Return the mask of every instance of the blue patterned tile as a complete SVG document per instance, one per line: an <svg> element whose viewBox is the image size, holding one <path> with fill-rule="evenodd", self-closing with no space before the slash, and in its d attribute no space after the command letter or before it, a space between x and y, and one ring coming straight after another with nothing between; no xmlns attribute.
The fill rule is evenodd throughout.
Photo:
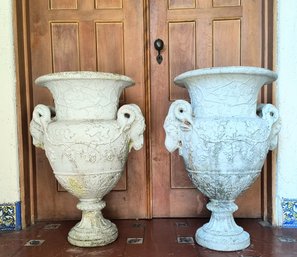
<svg viewBox="0 0 297 257"><path fill-rule="evenodd" d="M17 203L8 203L0 204L0 231L19 230L21 229L21 207L20 202L15 202Z"/></svg>
<svg viewBox="0 0 297 257"><path fill-rule="evenodd" d="M293 228L297 228L297 199L282 199L282 203L283 219L283 227Z"/></svg>

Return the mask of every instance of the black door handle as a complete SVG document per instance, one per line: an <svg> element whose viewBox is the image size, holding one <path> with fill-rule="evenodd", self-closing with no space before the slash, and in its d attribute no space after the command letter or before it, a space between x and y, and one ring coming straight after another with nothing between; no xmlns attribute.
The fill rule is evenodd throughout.
<svg viewBox="0 0 297 257"><path fill-rule="evenodd" d="M158 64L161 64L163 60L163 58L161 54L161 50L162 51L164 47L164 43L163 40L162 40L158 38L158 40L157 38L154 42L154 46L155 48L158 52L158 54L156 58Z"/></svg>

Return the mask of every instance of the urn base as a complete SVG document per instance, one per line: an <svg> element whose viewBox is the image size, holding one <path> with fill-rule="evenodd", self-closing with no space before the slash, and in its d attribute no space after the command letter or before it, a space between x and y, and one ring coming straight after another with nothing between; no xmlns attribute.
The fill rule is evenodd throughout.
<svg viewBox="0 0 297 257"><path fill-rule="evenodd" d="M76 226L72 228L68 234L68 242L73 245L80 247L92 247L103 246L109 244L113 242L117 239L118 235L118 231L116 227L116 225L111 222L110 221L110 226L105 227L107 228L99 227L101 228L83 229L78 229Z"/></svg>
<svg viewBox="0 0 297 257"><path fill-rule="evenodd" d="M234 251L241 250L247 248L250 244L250 235L239 226L235 222L233 216L233 212L238 209L237 205L235 204L233 200L217 200L211 199L211 201L207 204L207 208L212 212L211 217L209 222L205 224L200 228L196 231L195 238L197 243L202 246L213 250L222 251Z"/></svg>
<svg viewBox="0 0 297 257"><path fill-rule="evenodd" d="M196 231L195 238L196 242L200 245L207 248L212 250L223 251L234 251L241 250L247 248L250 244L250 238L249 234L245 231L243 231L239 234L230 235L218 234L212 233L212 231L206 230L202 227Z"/></svg>
<svg viewBox="0 0 297 257"><path fill-rule="evenodd" d="M117 239L118 235L118 230L115 224L110 221L106 219L102 216L101 209L105 207L105 203L103 201L97 202L87 202L85 201L78 204L78 208L82 210L82 217L81 221L74 226L68 233L68 241L73 245L81 247L92 247L103 246L109 244L113 242Z"/></svg>

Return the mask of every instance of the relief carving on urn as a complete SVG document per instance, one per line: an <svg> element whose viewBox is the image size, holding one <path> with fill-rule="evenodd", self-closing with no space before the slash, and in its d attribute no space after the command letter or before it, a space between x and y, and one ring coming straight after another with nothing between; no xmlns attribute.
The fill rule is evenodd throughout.
<svg viewBox="0 0 297 257"><path fill-rule="evenodd" d="M277 76L274 72L265 69L253 67L223 67L195 70L184 73L175 78L175 83L180 86L186 87L189 92L191 104L183 100L177 100L171 105L164 124L166 135L165 145L168 151L172 152L178 149L179 153L182 157L190 179L197 188L211 200L206 206L212 213L209 223L198 229L196 233L196 240L198 244L214 250L231 251L243 249L250 245L250 235L236 224L232 215L238 208L234 202L238 195L250 187L260 174L268 151L274 149L277 144L277 138L280 128L280 122L277 109L271 104L257 104L258 93L261 87L276 80Z"/></svg>
<svg viewBox="0 0 297 257"><path fill-rule="evenodd" d="M81 200L76 207L82 211L82 220L71 229L68 235L68 241L75 246L88 247L106 245L116 240L118 233L116 225L102 216L101 210L105 207L105 203L102 199L116 185L122 174L128 155L132 148L139 150L143 144L143 134L145 127L144 118L139 107L134 104L123 105L118 110L119 98L124 88L134 85L134 81L126 76L108 73L94 72L64 72L45 75L36 79L36 84L48 88L52 93L55 103L55 108L40 104L35 107L30 127L34 145L43 148L50 163L56 178L65 189Z"/></svg>

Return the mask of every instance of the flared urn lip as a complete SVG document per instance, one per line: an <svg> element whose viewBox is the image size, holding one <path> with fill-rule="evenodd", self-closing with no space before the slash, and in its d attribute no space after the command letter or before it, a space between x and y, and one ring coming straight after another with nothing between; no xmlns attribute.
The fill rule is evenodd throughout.
<svg viewBox="0 0 297 257"><path fill-rule="evenodd" d="M96 80L100 79L105 80L110 80L127 82L126 88L134 85L136 83L129 77L124 75L113 73L104 72L86 71L68 71L66 72L60 72L52 73L40 76L35 81L36 84L40 86L46 86L45 84L48 82L54 81L69 80L82 80L80 79L89 80Z"/></svg>
<svg viewBox="0 0 297 257"><path fill-rule="evenodd" d="M174 83L179 86L184 87L185 87L185 81L186 79L195 77L211 75L224 75L241 74L245 74L257 76L263 76L267 77L267 82L265 83L270 83L276 80L278 76L277 73L274 72L270 70L264 68L248 66L226 66L224 67L214 67L192 70L188 71L181 74L176 77L175 76Z"/></svg>

